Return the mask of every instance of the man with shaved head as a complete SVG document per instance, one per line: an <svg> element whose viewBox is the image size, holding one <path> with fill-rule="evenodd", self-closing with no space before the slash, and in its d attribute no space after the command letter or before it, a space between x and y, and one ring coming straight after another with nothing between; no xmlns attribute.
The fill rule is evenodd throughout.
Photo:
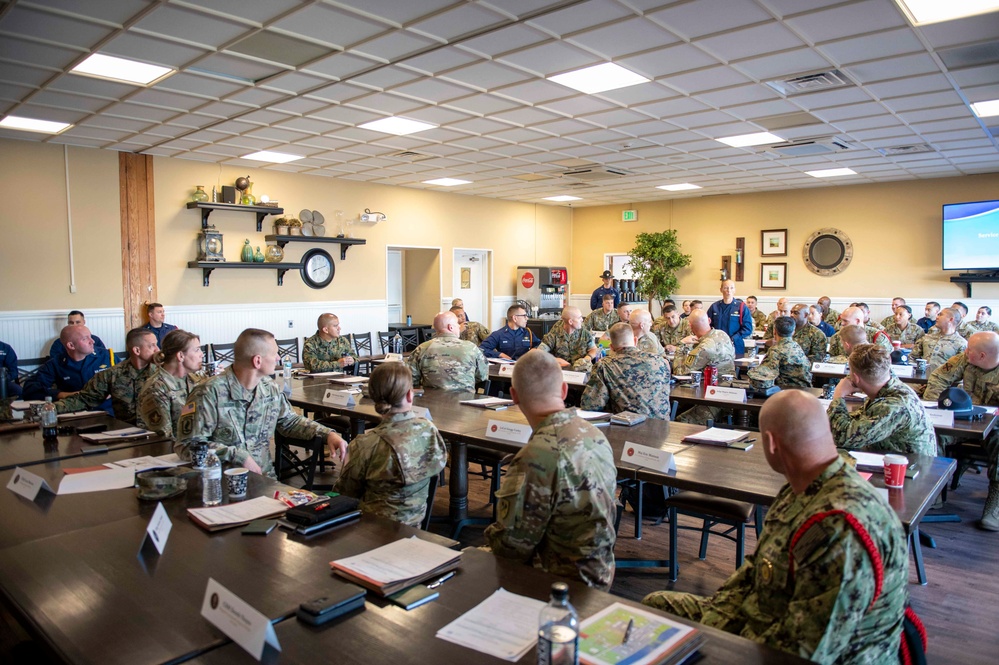
<svg viewBox="0 0 999 665"><path fill-rule="evenodd" d="M779 316L790 316L790 303L788 297L780 297L776 304L776 309L767 316L767 327L768 329Z"/></svg>
<svg viewBox="0 0 999 665"><path fill-rule="evenodd" d="M319 435L325 436L331 452L343 462L347 456L347 443L331 429L295 413L281 389L270 377L278 361L279 352L274 336L266 331L252 328L243 331L237 339L234 351L235 361L221 373L196 386L191 392L180 416L173 450L183 459L190 460L192 446L207 445L224 462L245 467L253 472L276 478L269 442L277 431L290 438L309 440Z"/></svg>
<svg viewBox="0 0 999 665"><path fill-rule="evenodd" d="M303 346L303 364L308 372L324 372L337 371L353 366L357 360L357 354L352 348L349 338L341 336L340 322L336 315L329 313L324 313L318 317L316 334L306 340Z"/></svg>
<svg viewBox="0 0 999 665"><path fill-rule="evenodd" d="M445 311L436 315L433 324L435 334L433 338L419 345L408 357L407 363L412 373L414 386L420 386L450 391L475 392L476 382L485 381L488 377L488 365L482 352L476 344L460 339L459 334L460 330L457 318L453 312Z"/></svg>
<svg viewBox="0 0 999 665"><path fill-rule="evenodd" d="M106 352L100 356L95 353L95 342L88 328L84 325L67 325L62 330L60 336L60 353L50 358L24 386L24 399L44 399L46 395L56 400L65 398L80 391L94 375L111 368L110 359ZM110 399L106 399L97 407L113 415Z"/></svg>
<svg viewBox="0 0 999 665"><path fill-rule="evenodd" d="M735 351L732 340L725 332L711 327L706 313L702 310L693 310L687 320L692 332L691 336L682 340L685 346L678 350L673 362L673 374L687 374L691 371L699 371L710 365L715 366L719 374L735 374ZM699 424L706 424L707 420L717 418L721 410L715 407L695 406L676 417L681 422Z"/></svg>
<svg viewBox="0 0 999 665"><path fill-rule="evenodd" d="M79 310L71 310L67 316L67 325L72 326L87 326L84 313ZM65 355L66 351L61 337L54 340L49 350L49 356L54 357ZM94 352L98 354L104 353L106 357L108 352L105 344L98 336L91 333L94 345Z"/></svg>
<svg viewBox="0 0 999 665"><path fill-rule="evenodd" d="M958 333L959 312L951 308L945 308L938 314L935 327L937 331L925 334L915 342L910 358L926 360L930 372L942 365L952 358L958 355L968 347L968 341Z"/></svg>
<svg viewBox="0 0 999 665"><path fill-rule="evenodd" d="M803 391L785 391L768 398L760 413L760 439L769 466L788 480L767 513L755 553L710 598L672 591L655 592L644 598L643 603L823 664L896 663L907 595L908 557L905 534L897 516L875 489L838 455L823 408L815 397Z"/></svg>
<svg viewBox="0 0 999 665"><path fill-rule="evenodd" d="M582 314L578 308L569 306L563 309L561 314L560 325L553 326L551 330L544 336L538 348L543 351L553 355L560 367L579 371L588 372L592 368L592 364L597 354L597 349L591 333L584 328Z"/></svg>
<svg viewBox="0 0 999 665"><path fill-rule="evenodd" d="M642 351L655 355L665 355L665 351L658 338L651 331L653 321L651 314L647 309L641 308L632 311L631 316L628 322L633 332L637 347Z"/></svg>
<svg viewBox="0 0 999 665"><path fill-rule="evenodd" d="M840 330L837 334L839 336L841 355L831 356L829 363L846 364L853 349L857 346L868 343L866 331L861 325L847 325Z"/></svg>
<svg viewBox="0 0 999 665"><path fill-rule="evenodd" d="M724 280L721 284L720 291L722 295L722 299L715 302L706 311L711 327L723 331L731 340L736 354L741 355L745 352L744 339L752 335L754 324L750 310L743 301L735 297L735 283L731 280Z"/></svg>
<svg viewBox="0 0 999 665"><path fill-rule="evenodd" d="M858 307L852 306L844 310L840 317L841 328L850 325L858 325L863 327L866 333L868 342L877 344L891 353L893 349L890 336L874 327L864 325L864 310ZM849 354L842 344L841 337L838 332L829 339L829 355L834 356L845 356Z"/></svg>
<svg viewBox="0 0 999 665"><path fill-rule="evenodd" d="M974 404L994 406L999 404L999 334L991 332L980 332L972 335L965 350L952 357L930 374L923 397L927 400L936 401L944 390L953 386L961 386L971 397ZM988 471L989 491L979 527L989 531L999 531L999 434L994 430L984 442L989 461ZM953 442L951 437L940 437L941 448Z"/></svg>
<svg viewBox="0 0 999 665"><path fill-rule="evenodd" d="M593 587L608 591L613 581L616 507L615 492L617 475L611 447L603 433L564 405L567 389L559 366L552 354L536 349L525 353L515 364L511 394L533 430L530 440L514 457L497 492L497 521L485 530L485 541L495 554L536 566L554 574L579 579Z"/></svg>
<svg viewBox="0 0 999 665"><path fill-rule="evenodd" d="M629 411L664 420L670 420L670 369L663 355L646 353L635 346L635 338L632 328L627 324L620 322L613 326L609 332L613 354L598 363L590 377L580 403L583 409L614 412Z"/></svg>

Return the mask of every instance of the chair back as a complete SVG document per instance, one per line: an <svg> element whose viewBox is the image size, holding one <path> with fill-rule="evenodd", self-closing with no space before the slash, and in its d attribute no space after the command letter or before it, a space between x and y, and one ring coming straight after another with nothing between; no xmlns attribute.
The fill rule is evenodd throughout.
<svg viewBox="0 0 999 665"><path fill-rule="evenodd" d="M429 526L432 518L432 511L435 497L435 493L438 485L440 474L435 474L430 479L428 487L428 497L426 507L426 512L424 517L420 524L420 528L425 531L429 530Z"/></svg>
<svg viewBox="0 0 999 665"><path fill-rule="evenodd" d="M293 364L300 362L299 347L297 338L284 339L276 340L279 352L279 356L282 360L286 356L290 356Z"/></svg>
<svg viewBox="0 0 999 665"><path fill-rule="evenodd" d="M233 364L235 359L234 352L235 343L228 343L226 344L212 344L212 352L217 363L222 363L226 365Z"/></svg>
<svg viewBox="0 0 999 665"><path fill-rule="evenodd" d="M389 331L378 331L377 333L382 355L392 352L391 343L392 333Z"/></svg>
<svg viewBox="0 0 999 665"><path fill-rule="evenodd" d="M434 337L435 333L434 329L431 327L426 328L420 328L418 332L419 332L419 339L421 343L428 341Z"/></svg>
<svg viewBox="0 0 999 665"><path fill-rule="evenodd" d="M23 386L36 375L44 364L49 361L49 356L44 357L29 359L18 359L18 366L17 377L10 377L10 380L16 380L19 384Z"/></svg>
<svg viewBox="0 0 999 665"><path fill-rule="evenodd" d="M351 335L354 345L354 349L358 356L368 356L373 355L372 344L372 336L370 332L366 333L360 334L355 333Z"/></svg>
<svg viewBox="0 0 999 665"><path fill-rule="evenodd" d="M409 329L407 330L399 330L398 332L401 338L403 347L403 352L411 351L421 344L420 335L420 331L417 329Z"/></svg>

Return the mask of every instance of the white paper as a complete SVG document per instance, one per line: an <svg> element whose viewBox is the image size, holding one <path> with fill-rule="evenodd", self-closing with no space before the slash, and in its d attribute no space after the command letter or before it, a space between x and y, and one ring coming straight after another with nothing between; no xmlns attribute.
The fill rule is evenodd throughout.
<svg viewBox="0 0 999 665"><path fill-rule="evenodd" d="M44 479L37 475L20 468L16 467L10 481L7 486L8 489L30 501L34 501L41 489L54 493L52 489Z"/></svg>
<svg viewBox="0 0 999 665"><path fill-rule="evenodd" d="M622 450L621 461L662 472L675 471L676 469L674 457L672 453L655 448L641 445L626 441Z"/></svg>
<svg viewBox="0 0 999 665"><path fill-rule="evenodd" d="M413 536L407 539L401 539L361 554L330 562L338 567L358 576L367 578L381 585L419 577L459 557L460 553L446 547Z"/></svg>
<svg viewBox="0 0 999 665"><path fill-rule="evenodd" d="M312 372L307 374L307 376L314 377L342 377L345 373L342 371L329 371L325 372Z"/></svg>
<svg viewBox="0 0 999 665"><path fill-rule="evenodd" d="M538 617L546 602L511 593L500 588L484 601L438 631L436 637L495 657L514 662L525 656L537 643L538 631Z"/></svg>
<svg viewBox="0 0 999 665"><path fill-rule="evenodd" d="M257 660L261 659L265 644L271 644L275 649L280 650L280 646L270 620L264 615L210 577L201 609L201 615L218 628Z"/></svg>
<svg viewBox="0 0 999 665"><path fill-rule="evenodd" d="M182 460L174 453L157 457L149 456L145 456L128 459L115 462L109 462L102 465L111 469L122 469L127 468L131 469L135 472L139 472L150 469L165 468L180 466L189 463Z"/></svg>
<svg viewBox="0 0 999 665"><path fill-rule="evenodd" d="M59 421L63 421L87 417L107 415L103 410L93 410L91 411L83 411L60 414L57 417Z"/></svg>
<svg viewBox="0 0 999 665"><path fill-rule="evenodd" d="M483 407L497 405L495 406L507 406L513 404L512 400L495 397L483 397L485 398L480 398L468 400L463 400L459 403L474 406Z"/></svg>
<svg viewBox="0 0 999 665"><path fill-rule="evenodd" d="M10 409L23 411L30 410L33 405L38 405L46 403L42 400L15 400L10 403Z"/></svg>
<svg viewBox="0 0 999 665"><path fill-rule="evenodd" d="M354 396L351 392L340 390L338 390L331 388L326 389L322 402L342 406L355 406Z"/></svg>
<svg viewBox="0 0 999 665"><path fill-rule="evenodd" d="M532 435L533 431L530 425L513 423L490 419L487 424L485 436L489 438L526 444Z"/></svg>
<svg viewBox="0 0 999 665"><path fill-rule="evenodd" d="M133 487L134 483L135 468L118 468L70 474L64 476L60 482L57 493L61 495L102 491Z"/></svg>
<svg viewBox="0 0 999 665"><path fill-rule="evenodd" d="M750 433L747 431L735 430L714 427L683 438L686 440L694 440L707 442L726 443L731 443L740 440Z"/></svg>
<svg viewBox="0 0 999 665"><path fill-rule="evenodd" d="M147 536L152 542L158 553L162 555L172 527L172 523L161 502L157 502L157 507L146 529Z"/></svg>
<svg viewBox="0 0 999 665"><path fill-rule="evenodd" d="M873 467L883 468L884 464L882 454L864 452L862 451L850 451L849 453L853 458L857 460L858 466Z"/></svg>
<svg viewBox="0 0 999 665"><path fill-rule="evenodd" d="M704 392L705 399L720 401L742 403L746 402L746 390L743 388L737 388L714 386L709 386Z"/></svg>
<svg viewBox="0 0 999 665"><path fill-rule="evenodd" d="M910 365L911 366L897 365L892 365L892 370L898 378L910 378L914 376L915 367Z"/></svg>
<svg viewBox="0 0 999 665"><path fill-rule="evenodd" d="M516 362L510 359L500 358L487 358L487 362L498 364L508 364Z"/></svg>
<svg viewBox="0 0 999 665"><path fill-rule="evenodd" d="M334 378L329 379L329 381L334 383L351 384L357 384L366 383L369 381L369 377L359 376L344 376L346 377Z"/></svg>
<svg viewBox="0 0 999 665"><path fill-rule="evenodd" d="M403 354L399 353L386 353L385 355L384 362L404 362Z"/></svg>
<svg viewBox="0 0 999 665"><path fill-rule="evenodd" d="M152 431L137 427L129 427L116 430L112 430L96 433L85 433L79 435L82 439L93 442L100 442L107 443L122 440L137 438L154 434Z"/></svg>
<svg viewBox="0 0 999 665"><path fill-rule="evenodd" d="M847 365L843 364L818 362L814 362L812 365L812 372L817 373L834 374L845 375L847 371Z"/></svg>
<svg viewBox="0 0 999 665"><path fill-rule="evenodd" d="M195 508L189 508L188 512L197 516L198 520L205 524L213 526L219 525L238 524L268 517L277 513L287 511L290 506L278 500L266 497L258 497L246 501L213 507Z"/></svg>
<svg viewBox="0 0 999 665"><path fill-rule="evenodd" d="M933 408L935 409L926 409L926 412L931 424L935 426L952 427L955 421L955 412L950 410Z"/></svg>
<svg viewBox="0 0 999 665"><path fill-rule="evenodd" d="M608 418L612 415L609 412L593 411L581 409L577 409L576 414L577 416L586 420L594 420Z"/></svg>
<svg viewBox="0 0 999 665"><path fill-rule="evenodd" d="M587 374L583 372L563 370L563 379L567 384L574 385L586 385L587 381Z"/></svg>

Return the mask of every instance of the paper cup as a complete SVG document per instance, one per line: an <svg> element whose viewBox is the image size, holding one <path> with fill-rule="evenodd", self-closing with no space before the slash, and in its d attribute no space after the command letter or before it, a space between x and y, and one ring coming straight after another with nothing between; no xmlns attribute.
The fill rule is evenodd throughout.
<svg viewBox="0 0 999 665"><path fill-rule="evenodd" d="M240 498L245 496L247 492L248 476L249 471L244 468L233 468L225 471L224 473L227 485L228 495L232 498Z"/></svg>
<svg viewBox="0 0 999 665"><path fill-rule="evenodd" d="M890 454L884 456L884 479L886 487L893 488L902 488L904 484L906 470L908 466L908 459L901 455Z"/></svg>

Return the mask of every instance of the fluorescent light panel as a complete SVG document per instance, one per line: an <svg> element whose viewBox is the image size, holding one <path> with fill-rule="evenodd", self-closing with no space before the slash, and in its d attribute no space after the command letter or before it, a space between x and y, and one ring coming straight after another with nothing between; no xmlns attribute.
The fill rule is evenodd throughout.
<svg viewBox="0 0 999 665"><path fill-rule="evenodd" d="M834 168L832 169L827 169L811 171L805 171L806 174L816 178L835 177L851 175L856 175L855 171L849 168Z"/></svg>
<svg viewBox="0 0 999 665"><path fill-rule="evenodd" d="M277 152L269 151L260 151L242 156L242 159L276 163L286 163L298 160L303 158L303 156Z"/></svg>
<svg viewBox="0 0 999 665"><path fill-rule="evenodd" d="M406 135L430 129L436 128L436 125L399 117L389 117L365 123L358 126L361 128L395 135Z"/></svg>
<svg viewBox="0 0 999 665"><path fill-rule="evenodd" d="M651 80L613 63L605 63L570 72L549 77L549 80L574 89L587 94L592 94L631 86Z"/></svg>
<svg viewBox="0 0 999 665"><path fill-rule="evenodd" d="M545 197L544 200L559 202L567 202L572 201L583 200L579 197L567 195L557 195L559 196Z"/></svg>
<svg viewBox="0 0 999 665"><path fill-rule="evenodd" d="M944 0L896 0L897 3L913 24L917 26L953 20L987 13L999 10L999 0L964 0L948 2Z"/></svg>
<svg viewBox="0 0 999 665"><path fill-rule="evenodd" d="M140 85L148 85L160 79L173 72L173 69L169 68L106 55L98 53L94 53L70 71L72 73Z"/></svg>
<svg viewBox="0 0 999 665"><path fill-rule="evenodd" d="M697 185L689 183L681 183L679 184L665 185L661 186L657 186L658 189L669 191L677 191L694 190L702 188Z"/></svg>
<svg viewBox="0 0 999 665"><path fill-rule="evenodd" d="M980 102L972 103L971 107L976 116L981 117L990 117L999 115L999 100L990 100Z"/></svg>
<svg viewBox="0 0 999 665"><path fill-rule="evenodd" d="M784 139L769 132L761 132L720 138L716 140L732 147L744 147L780 143L784 142Z"/></svg>
<svg viewBox="0 0 999 665"><path fill-rule="evenodd" d="M471 184L471 181L452 178L441 178L423 181L423 184L435 185L440 186L448 187L467 184Z"/></svg>
<svg viewBox="0 0 999 665"><path fill-rule="evenodd" d="M8 115L3 118L0 122L0 127L17 130L49 134L57 134L73 126L72 124L37 119L18 116Z"/></svg>

